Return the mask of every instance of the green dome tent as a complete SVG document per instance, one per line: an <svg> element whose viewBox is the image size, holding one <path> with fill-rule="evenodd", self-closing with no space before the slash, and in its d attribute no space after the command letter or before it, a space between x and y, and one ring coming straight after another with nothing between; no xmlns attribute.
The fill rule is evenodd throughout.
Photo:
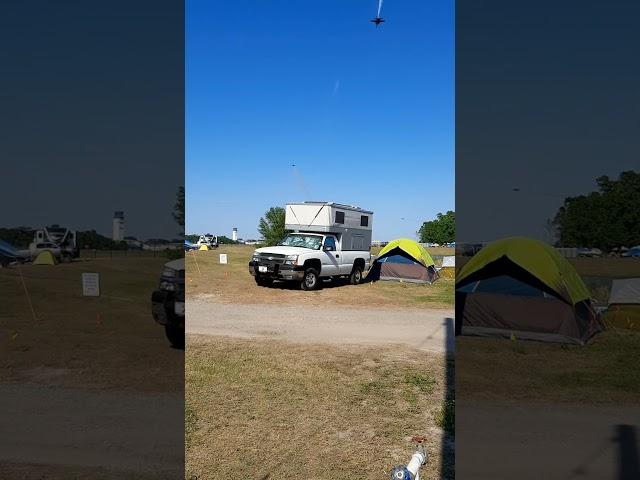
<svg viewBox="0 0 640 480"><path fill-rule="evenodd" d="M37 257L33 260L32 265L57 265L57 260L51 251L46 250L39 253Z"/></svg>
<svg viewBox="0 0 640 480"><path fill-rule="evenodd" d="M552 247L536 240L519 237L513 237L494 242L484 247L461 269L456 280L456 318L460 325L462 334L501 336L556 342L583 344L602 329L591 303L589 291L571 264Z"/></svg>
<svg viewBox="0 0 640 480"><path fill-rule="evenodd" d="M434 262L428 251L416 242L408 239L398 239L391 242L381 250L378 256L374 262L367 277L371 281L384 280L410 282L413 283L431 283L438 278L438 274L435 268Z"/></svg>

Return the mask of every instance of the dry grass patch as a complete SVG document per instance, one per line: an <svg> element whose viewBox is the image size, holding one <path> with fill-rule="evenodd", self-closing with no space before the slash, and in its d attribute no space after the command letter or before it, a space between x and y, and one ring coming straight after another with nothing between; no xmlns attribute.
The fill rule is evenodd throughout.
<svg viewBox="0 0 640 480"><path fill-rule="evenodd" d="M271 479L292 477L332 479L353 478L385 478L393 465L407 462L414 446L408 440L413 434L429 435L430 464L424 468L424 478L441 478L441 469L445 468L445 478L453 478L453 453L449 444L444 462L441 453L443 432L435 422L444 397L445 359L441 356L389 348L303 346L273 341L251 341L189 336L186 363L187 478L194 476L210 479L226 478L231 470L238 478Z"/></svg>
<svg viewBox="0 0 640 480"><path fill-rule="evenodd" d="M164 336L163 329L152 320L150 302L151 293L157 286L160 272L167 259L161 257L78 260L72 263L49 266L24 265L21 270L37 316L34 320L22 283L18 268L0 269L0 290L3 294L0 310L0 382L31 382L100 389L134 389L140 391L180 391L183 380L183 353L170 348ZM81 272L100 272L101 297L84 297L82 293Z"/></svg>
<svg viewBox="0 0 640 480"><path fill-rule="evenodd" d="M537 342L473 337L456 337L457 395L466 400L488 400L504 402L554 402L602 404L637 404L640 400L640 370L637 365L640 354L640 332L613 328L598 335L586 346L563 345Z"/></svg>

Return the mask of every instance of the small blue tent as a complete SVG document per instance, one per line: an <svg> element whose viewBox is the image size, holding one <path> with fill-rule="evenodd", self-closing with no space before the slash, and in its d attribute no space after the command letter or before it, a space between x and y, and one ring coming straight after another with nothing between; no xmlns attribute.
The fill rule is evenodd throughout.
<svg viewBox="0 0 640 480"><path fill-rule="evenodd" d="M13 246L8 243L4 241L0 240L0 265L5 266L16 259L18 255L16 250Z"/></svg>

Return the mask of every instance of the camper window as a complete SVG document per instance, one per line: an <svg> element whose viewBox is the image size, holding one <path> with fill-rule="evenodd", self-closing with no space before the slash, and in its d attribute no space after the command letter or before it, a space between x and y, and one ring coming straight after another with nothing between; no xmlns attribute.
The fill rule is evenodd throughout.
<svg viewBox="0 0 640 480"><path fill-rule="evenodd" d="M338 211L336 211L335 218L335 223L340 224L344 224L345 220L345 216L344 212Z"/></svg>
<svg viewBox="0 0 640 480"><path fill-rule="evenodd" d="M361 226L366 227L368 226L368 216L364 215L362 216L361 217Z"/></svg>

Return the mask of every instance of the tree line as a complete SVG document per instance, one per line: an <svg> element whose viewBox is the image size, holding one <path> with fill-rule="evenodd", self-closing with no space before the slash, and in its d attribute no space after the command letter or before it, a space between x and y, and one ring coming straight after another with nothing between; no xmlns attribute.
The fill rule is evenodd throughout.
<svg viewBox="0 0 640 480"><path fill-rule="evenodd" d="M585 195L566 198L553 219L552 223L558 234L557 245L567 247L596 247L601 249L608 250L618 247L632 247L640 244L640 173L633 171L626 171L621 173L617 179L611 179L607 176L602 176L596 179L598 190Z"/></svg>
<svg viewBox="0 0 640 480"><path fill-rule="evenodd" d="M98 233L94 230L80 231L76 232L76 242L79 248L84 248L102 250L124 250L128 248L126 241L115 241ZM19 249L25 249L29 247L29 244L33 242L36 229L29 227L22 226L14 228L0 228L0 239L5 241Z"/></svg>

